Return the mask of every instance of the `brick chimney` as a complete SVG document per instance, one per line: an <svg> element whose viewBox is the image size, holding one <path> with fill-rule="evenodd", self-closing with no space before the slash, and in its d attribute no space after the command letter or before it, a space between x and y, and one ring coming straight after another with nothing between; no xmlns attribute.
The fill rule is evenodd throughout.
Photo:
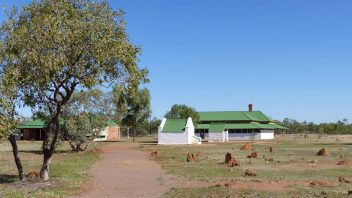
<svg viewBox="0 0 352 198"><path fill-rule="evenodd" d="M248 110L249 112L253 111L253 105L251 104L248 105Z"/></svg>

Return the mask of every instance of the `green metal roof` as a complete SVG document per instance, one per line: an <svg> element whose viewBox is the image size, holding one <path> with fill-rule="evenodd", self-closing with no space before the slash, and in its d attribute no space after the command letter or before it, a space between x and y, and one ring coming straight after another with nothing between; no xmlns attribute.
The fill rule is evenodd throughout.
<svg viewBox="0 0 352 198"><path fill-rule="evenodd" d="M33 120L25 123L17 127L17 128L21 129L28 128L42 128L40 129L44 128L44 121L42 120L36 119L38 120Z"/></svg>
<svg viewBox="0 0 352 198"><path fill-rule="evenodd" d="M184 132L184 131L187 121L186 119L167 119L164 126L162 130L162 132L176 132L180 133Z"/></svg>
<svg viewBox="0 0 352 198"><path fill-rule="evenodd" d="M210 125L211 124L197 124L196 128L199 129L209 129Z"/></svg>
<svg viewBox="0 0 352 198"><path fill-rule="evenodd" d="M264 124L256 123L252 123L257 126L259 127L257 128L264 129L276 129L276 127L270 124Z"/></svg>
<svg viewBox="0 0 352 198"><path fill-rule="evenodd" d="M46 122L40 119L36 119L31 121L30 121L18 126L17 128L20 129L43 129ZM107 126L117 126L119 125L112 120L110 118L106 123ZM60 123L61 127L64 127L65 125L64 120L62 119L60 119Z"/></svg>
<svg viewBox="0 0 352 198"><path fill-rule="evenodd" d="M118 126L118 124L113 121L114 120L109 119L106 124L108 125L106 126Z"/></svg>
<svg viewBox="0 0 352 198"><path fill-rule="evenodd" d="M261 128L256 125L252 123L242 123L244 124L240 123L242 124L226 124L225 128L228 129L259 129Z"/></svg>
<svg viewBox="0 0 352 198"><path fill-rule="evenodd" d="M199 116L199 120L200 122L205 121L250 121L265 122L269 122L272 120L269 118L264 114L260 111L215 111L213 112L198 112Z"/></svg>
<svg viewBox="0 0 352 198"><path fill-rule="evenodd" d="M209 128L209 132L223 132L225 128L225 124L224 123L220 124L222 123L213 123L215 124L211 124Z"/></svg>
<svg viewBox="0 0 352 198"><path fill-rule="evenodd" d="M37 119L30 121L23 124L17 127L19 129L43 129L45 124L45 121L44 121L40 119ZM60 124L62 128L64 126L64 122L63 119L60 119Z"/></svg>
<svg viewBox="0 0 352 198"><path fill-rule="evenodd" d="M277 128L275 129L285 129L286 130L290 128L288 128L274 123L269 123L275 127Z"/></svg>
<svg viewBox="0 0 352 198"><path fill-rule="evenodd" d="M227 124L214 124L216 123L210 124L198 124L196 128L199 129L209 129L209 132L220 132L224 130L225 129L288 129L288 128L275 124L272 123L268 124L262 124L253 122L251 123L245 123Z"/></svg>

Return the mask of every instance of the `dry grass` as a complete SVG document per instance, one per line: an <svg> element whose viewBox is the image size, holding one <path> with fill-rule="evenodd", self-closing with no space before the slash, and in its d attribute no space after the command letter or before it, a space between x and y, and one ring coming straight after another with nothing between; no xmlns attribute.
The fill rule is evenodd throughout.
<svg viewBox="0 0 352 198"><path fill-rule="evenodd" d="M336 136L327 136L309 135L308 139L301 135L284 135L278 137L274 140L248 142L242 141L218 144L207 144L187 146L169 146L143 145L141 149L148 151L156 150L160 151L161 155L154 159L158 161L167 172L172 174L181 176L190 180L208 182L210 183L235 181L247 183L253 178L260 183L267 185L266 188L259 190L244 188L238 189L237 196L254 196L259 195L273 197L289 196L290 197L321 196L323 191L324 196L333 197L347 196L348 190L351 190L348 184L338 182L338 178L341 176L352 179L352 165L339 166L337 163L342 155L344 160L352 160L352 136L347 135L339 136L339 141L336 141ZM206 189L173 189L164 196L169 197L188 197L194 194L194 192L201 192ZM247 159L247 155L250 155L252 151L241 151L240 147L246 143L254 143L254 151L258 153L258 156L265 156L274 160L266 160L261 157L257 159ZM241 162L241 167L234 167L230 168L222 164L224 160L224 155L228 152L232 154ZM207 196L221 197L232 196L232 191L215 188L205 190ZM185 157L189 151L195 153L201 152L204 153L203 158L197 158L194 163L187 163ZM275 189L275 185L281 183L287 183L291 184L280 191L270 192L270 186ZM329 186L324 187L318 186L311 186L310 183L317 180L329 183ZM324 157L315 155L323 147L329 150L330 155ZM246 177L244 173L248 168L256 173L256 177ZM266 148L273 146L273 153Z"/></svg>
<svg viewBox="0 0 352 198"><path fill-rule="evenodd" d="M17 171L13 158L10 144L7 142L0 142L0 197L62 197L79 190L89 180L89 176L83 171L88 169L98 158L98 154L92 151L91 150L83 153L71 153L68 145L64 144L59 145L56 152L53 157L50 173L51 178L49 182L43 182L38 178L30 178L25 182L18 182ZM20 156L26 173L33 171L39 172L42 160L41 147L41 142L33 142L19 141L18 145L20 152Z"/></svg>

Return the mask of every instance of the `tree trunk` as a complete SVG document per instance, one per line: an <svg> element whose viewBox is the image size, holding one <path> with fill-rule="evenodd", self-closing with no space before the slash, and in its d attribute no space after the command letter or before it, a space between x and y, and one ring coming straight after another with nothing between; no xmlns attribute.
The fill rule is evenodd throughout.
<svg viewBox="0 0 352 198"><path fill-rule="evenodd" d="M40 173L40 178L45 181L49 180L49 169L51 161L51 155L49 155L49 152L44 152L44 158L42 167Z"/></svg>
<svg viewBox="0 0 352 198"><path fill-rule="evenodd" d="M21 162L21 160L18 154L18 149L16 139L14 134L11 134L8 138L8 139L10 142L12 146L14 158L18 171L19 177L21 181L25 180L26 178L25 179L25 175Z"/></svg>
<svg viewBox="0 0 352 198"><path fill-rule="evenodd" d="M75 148L74 142L73 144L70 140L69 143L72 151L76 151L76 146Z"/></svg>
<svg viewBox="0 0 352 198"><path fill-rule="evenodd" d="M137 129L133 128L133 142L135 142L136 130Z"/></svg>
<svg viewBox="0 0 352 198"><path fill-rule="evenodd" d="M50 143L50 133L48 130L45 134L45 137L43 143L43 152L44 158L41 170L40 171L40 178L45 181L48 180L49 180L49 169L51 162L53 152L54 154L56 143L58 139L60 131L60 125L59 120L60 118L58 114L51 122L48 126L50 126L48 128L50 131L53 127L54 129L54 135Z"/></svg>
<svg viewBox="0 0 352 198"><path fill-rule="evenodd" d="M76 146L76 152L80 152L81 148L81 143L78 143Z"/></svg>

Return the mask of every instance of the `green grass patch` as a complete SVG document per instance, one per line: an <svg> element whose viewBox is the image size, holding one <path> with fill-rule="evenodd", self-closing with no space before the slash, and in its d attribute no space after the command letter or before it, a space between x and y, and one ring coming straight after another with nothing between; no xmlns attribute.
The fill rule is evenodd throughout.
<svg viewBox="0 0 352 198"><path fill-rule="evenodd" d="M52 163L50 167L50 178L49 183L44 183L38 178L32 179L28 179L26 186L17 188L13 187L18 184L17 171L11 155L12 153L8 151L0 151L8 160L5 164L4 160L0 162L5 168L0 170L0 177L4 177L6 175L12 175L11 178L14 178L14 181L6 180L0 183L0 197L7 197L11 198L28 197L34 198L47 197L51 198L64 197L75 192L80 191L83 186L86 185L90 178L88 171L91 166L99 159L99 155L91 150L80 153L73 153L69 151L69 148L64 145L60 145L53 157ZM31 171L40 171L42 156L39 152L40 147L39 142L33 142L33 145L28 145L28 142L18 142L21 152L21 156L23 165L26 172L27 173ZM29 150L23 150L23 148L27 148Z"/></svg>

